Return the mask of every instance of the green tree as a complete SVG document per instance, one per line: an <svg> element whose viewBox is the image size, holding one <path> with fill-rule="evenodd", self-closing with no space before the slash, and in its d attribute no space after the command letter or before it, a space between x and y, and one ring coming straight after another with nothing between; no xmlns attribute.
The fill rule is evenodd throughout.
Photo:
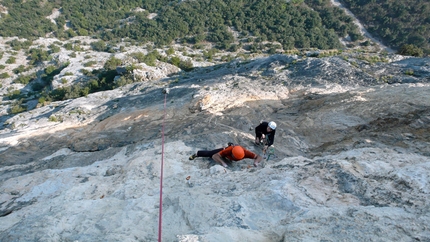
<svg viewBox="0 0 430 242"><path fill-rule="evenodd" d="M424 54L422 49L412 44L404 44L406 45L402 45L400 49L398 50L398 54L403 55L411 56L422 57L423 55Z"/></svg>
<svg viewBox="0 0 430 242"><path fill-rule="evenodd" d="M94 51L100 51L100 52L108 50L107 49L107 45L104 41L100 40L101 41L98 41L91 43L91 46Z"/></svg>
<svg viewBox="0 0 430 242"><path fill-rule="evenodd" d="M109 70L116 70L116 68L122 64L122 63L121 59L115 58L113 55L111 58L106 61L104 65L104 69Z"/></svg>

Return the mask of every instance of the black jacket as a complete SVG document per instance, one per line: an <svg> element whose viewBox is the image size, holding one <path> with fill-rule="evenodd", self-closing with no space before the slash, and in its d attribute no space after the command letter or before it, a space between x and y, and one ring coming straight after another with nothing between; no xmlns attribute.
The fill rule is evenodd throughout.
<svg viewBox="0 0 430 242"><path fill-rule="evenodd" d="M255 129L256 137L257 137L261 138L262 134L265 134L268 140L268 146L271 146L274 142L274 138L276 131L277 130L272 130L271 132L267 132L268 122L261 122Z"/></svg>

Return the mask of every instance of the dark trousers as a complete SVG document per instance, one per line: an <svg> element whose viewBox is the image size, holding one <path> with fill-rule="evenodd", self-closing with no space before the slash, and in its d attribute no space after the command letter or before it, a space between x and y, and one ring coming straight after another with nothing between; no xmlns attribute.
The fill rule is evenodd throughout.
<svg viewBox="0 0 430 242"><path fill-rule="evenodd" d="M211 151L205 150L201 150L197 151L197 157L211 157L215 154L223 150L225 148L218 148L220 149L210 150Z"/></svg>

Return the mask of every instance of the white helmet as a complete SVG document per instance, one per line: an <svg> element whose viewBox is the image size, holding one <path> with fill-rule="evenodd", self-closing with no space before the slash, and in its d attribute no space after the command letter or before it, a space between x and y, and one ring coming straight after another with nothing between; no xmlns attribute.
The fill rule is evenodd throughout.
<svg viewBox="0 0 430 242"><path fill-rule="evenodd" d="M275 122L272 121L268 123L268 126L273 130L275 130L277 126Z"/></svg>

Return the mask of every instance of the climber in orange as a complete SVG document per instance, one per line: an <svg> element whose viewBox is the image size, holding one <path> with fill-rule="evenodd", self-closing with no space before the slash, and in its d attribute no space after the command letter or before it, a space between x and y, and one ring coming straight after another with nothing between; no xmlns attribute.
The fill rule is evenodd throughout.
<svg viewBox="0 0 430 242"><path fill-rule="evenodd" d="M225 148L221 148L209 151L205 150L199 150L197 153L190 156L189 159L193 160L198 157L210 157L218 163L225 167L228 167L224 159L227 159L231 161L237 161L241 160L245 158L254 159L254 165L256 168L263 158L259 155L252 152L246 149L239 145L235 145L229 142L229 146Z"/></svg>

